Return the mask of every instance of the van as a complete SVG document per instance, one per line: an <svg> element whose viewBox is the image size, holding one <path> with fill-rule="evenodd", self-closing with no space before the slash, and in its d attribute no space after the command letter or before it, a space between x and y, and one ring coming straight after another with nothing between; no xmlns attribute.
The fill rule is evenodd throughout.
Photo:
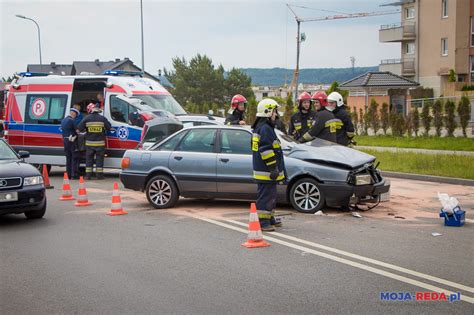
<svg viewBox="0 0 474 315"><path fill-rule="evenodd" d="M33 73L22 73L14 79L7 89L4 125L4 138L16 151L23 150L30 152L27 162L40 165L42 164L64 166L66 162L63 146L63 140L60 121L68 115L71 107L77 103L83 117L87 115L86 108L89 103L98 103L103 110L103 115L112 123L112 130L107 133L105 168L120 168L121 159L126 149L135 149L141 140L143 128L147 121L157 120L163 111L172 113L154 126L163 138L181 129L183 124L175 117L179 115L186 116L186 112L167 90L154 80L142 77L137 73L121 71L106 71L104 75L70 76L63 76Z"/></svg>

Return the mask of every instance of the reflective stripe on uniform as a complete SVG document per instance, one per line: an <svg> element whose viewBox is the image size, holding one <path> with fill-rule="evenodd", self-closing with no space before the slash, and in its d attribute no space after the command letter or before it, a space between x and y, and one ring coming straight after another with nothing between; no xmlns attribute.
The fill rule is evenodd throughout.
<svg viewBox="0 0 474 315"><path fill-rule="evenodd" d="M279 140L274 140L273 144L272 145L274 149L278 149L282 147L281 146Z"/></svg>
<svg viewBox="0 0 474 315"><path fill-rule="evenodd" d="M277 161L276 160L272 160L272 161L266 163L267 166L270 166L277 163Z"/></svg>
<svg viewBox="0 0 474 315"><path fill-rule="evenodd" d="M257 214L259 219L271 219L272 217L272 213L271 211L261 210L257 210Z"/></svg>
<svg viewBox="0 0 474 315"><path fill-rule="evenodd" d="M259 147L260 135L257 133L253 133L252 138L252 151L257 152Z"/></svg>
<svg viewBox="0 0 474 315"><path fill-rule="evenodd" d="M303 139L307 141L309 141L313 140L313 138L309 133L305 133L303 136Z"/></svg>
<svg viewBox="0 0 474 315"><path fill-rule="evenodd" d="M253 174L254 179L259 180L263 180L272 181L272 179L270 177L270 172L254 171ZM277 181L283 180L285 177L284 173L282 170L279 174L279 175L276 180Z"/></svg>
<svg viewBox="0 0 474 315"><path fill-rule="evenodd" d="M350 138L354 137L354 132L346 132L347 136Z"/></svg>
<svg viewBox="0 0 474 315"><path fill-rule="evenodd" d="M267 160L275 156L275 154L273 150L266 150L268 151L261 152L262 161L263 160Z"/></svg>
<svg viewBox="0 0 474 315"><path fill-rule="evenodd" d="M297 122L299 123L294 123L294 126L295 130L300 130L302 128L301 123L302 122Z"/></svg>
<svg viewBox="0 0 474 315"><path fill-rule="evenodd" d="M86 140L85 146L86 144L86 146L97 147L101 147L105 146L105 141L103 140L98 141Z"/></svg>
<svg viewBox="0 0 474 315"><path fill-rule="evenodd" d="M341 129L343 125L344 125L340 119L330 119L332 120L328 120L325 124L325 127L329 128L331 133L336 133L337 131L337 129Z"/></svg>
<svg viewBox="0 0 474 315"><path fill-rule="evenodd" d="M92 168L90 167L86 167L86 173L91 173L92 172Z"/></svg>

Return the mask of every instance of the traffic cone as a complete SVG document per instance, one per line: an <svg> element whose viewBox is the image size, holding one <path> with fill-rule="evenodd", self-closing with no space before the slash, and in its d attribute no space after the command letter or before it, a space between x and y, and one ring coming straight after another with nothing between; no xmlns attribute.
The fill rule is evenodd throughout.
<svg viewBox="0 0 474 315"><path fill-rule="evenodd" d="M62 196L58 199L64 201L69 200L73 200L75 199L72 194L70 185L67 173L66 171L64 174L64 176L62 190Z"/></svg>
<svg viewBox="0 0 474 315"><path fill-rule="evenodd" d="M55 187L50 184L50 182L48 172L46 164L43 164L42 174L44 182L44 184L46 189L52 189Z"/></svg>
<svg viewBox="0 0 474 315"><path fill-rule="evenodd" d="M76 204L75 202L75 206L85 206L92 205L92 203L88 201L86 188L85 187L83 176L80 176L80 179L78 193L78 198Z"/></svg>
<svg viewBox="0 0 474 315"><path fill-rule="evenodd" d="M248 248L252 248L265 247L270 246L270 244L263 239L263 235L261 229L260 223L258 217L255 203L251 203L250 211L249 224L249 231L247 241L241 245Z"/></svg>
<svg viewBox="0 0 474 315"><path fill-rule="evenodd" d="M123 210L121 203L121 199L118 188L118 183L114 181L114 186L112 199L111 210L106 214L108 215L113 216L120 215L124 215L128 213Z"/></svg>

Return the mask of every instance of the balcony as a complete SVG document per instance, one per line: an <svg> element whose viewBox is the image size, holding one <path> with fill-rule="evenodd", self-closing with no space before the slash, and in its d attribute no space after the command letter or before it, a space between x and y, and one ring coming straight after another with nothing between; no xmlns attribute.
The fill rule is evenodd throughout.
<svg viewBox="0 0 474 315"><path fill-rule="evenodd" d="M413 58L403 58L402 61L402 76L415 76L416 72L415 65L415 59Z"/></svg>
<svg viewBox="0 0 474 315"><path fill-rule="evenodd" d="M406 76L415 76L416 72L415 65L415 58L404 58L402 59L387 59L381 60L379 67L379 71L387 71L397 75Z"/></svg>
<svg viewBox="0 0 474 315"><path fill-rule="evenodd" d="M399 42L413 40L416 38L416 32L415 23L396 23L398 24L383 25L380 27L379 34L379 42Z"/></svg>

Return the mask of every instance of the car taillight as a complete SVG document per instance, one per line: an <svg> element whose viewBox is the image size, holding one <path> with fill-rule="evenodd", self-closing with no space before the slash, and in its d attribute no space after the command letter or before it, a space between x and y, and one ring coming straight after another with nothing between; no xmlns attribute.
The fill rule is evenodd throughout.
<svg viewBox="0 0 474 315"><path fill-rule="evenodd" d="M130 158L126 157L125 157L123 158L122 159L121 164L121 168L124 169L129 168L130 166Z"/></svg>
<svg viewBox="0 0 474 315"><path fill-rule="evenodd" d="M149 127L149 126L145 124L142 129L141 136L140 141L141 139L141 143L143 141Z"/></svg>
<svg viewBox="0 0 474 315"><path fill-rule="evenodd" d="M154 114L146 112L142 112L144 113L140 113L140 116L144 122L151 120L157 117Z"/></svg>

